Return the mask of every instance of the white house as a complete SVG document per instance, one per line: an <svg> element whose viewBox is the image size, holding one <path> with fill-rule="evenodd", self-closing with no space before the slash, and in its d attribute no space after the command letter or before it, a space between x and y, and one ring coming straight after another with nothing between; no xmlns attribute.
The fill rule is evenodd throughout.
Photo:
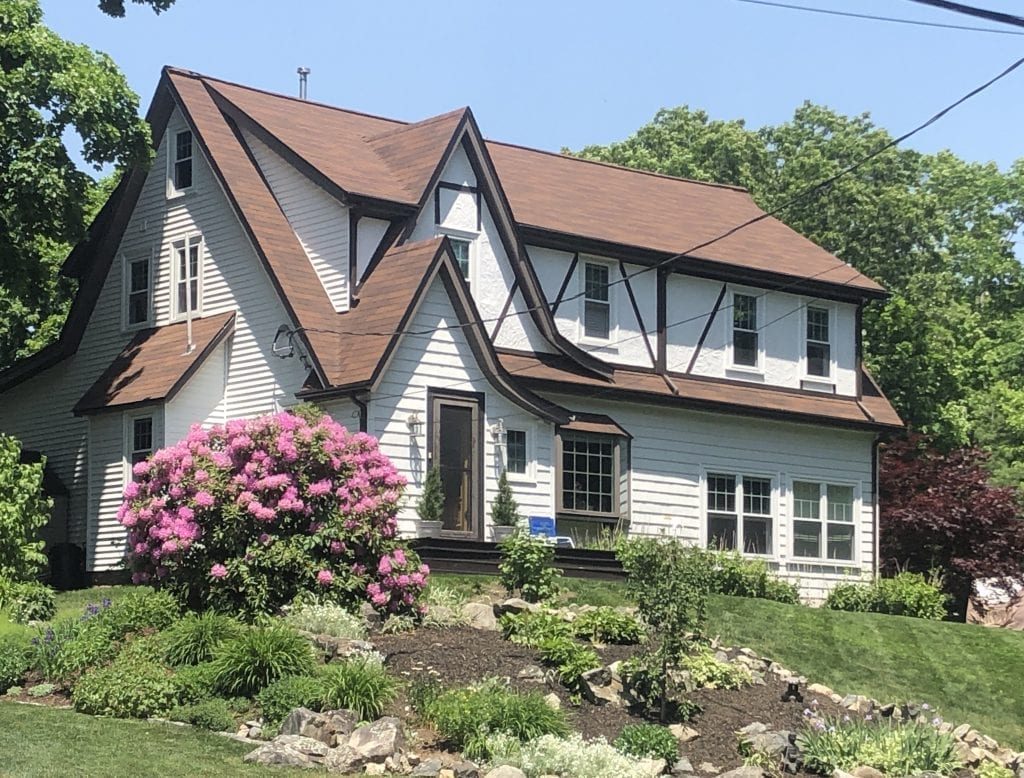
<svg viewBox="0 0 1024 778"><path fill-rule="evenodd" d="M66 516L56 516L51 533L86 547L88 571L109 571L123 558L125 534L114 517L131 462L183 436L191 425L260 414L310 399L343 423L370 432L411 483L401 529L411 536L420 530L413 506L428 467L439 466L446 493L444 537L489 539L489 506L504 468L525 515L553 517L563 535L617 525L635 533L664 533L765 558L814 598L846 574L872 574L877 563L876 442L902 423L861 365L860 307L886 294L877 284L761 211L742 189L682 180L484 140L468 108L411 124L338 109L167 68L149 111L157 153L150 170L130 170L62 271L81 283L60 341L0 374L0 428L47 457L52 477L66 488Z"/></svg>

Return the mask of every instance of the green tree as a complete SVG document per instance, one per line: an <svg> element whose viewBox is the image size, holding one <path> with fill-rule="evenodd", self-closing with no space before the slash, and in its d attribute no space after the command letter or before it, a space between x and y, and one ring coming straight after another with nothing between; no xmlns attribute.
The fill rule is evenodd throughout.
<svg viewBox="0 0 1024 778"><path fill-rule="evenodd" d="M439 467L435 465L429 469L422 493L417 503L417 512L420 518L425 521L442 521L444 502L443 487Z"/></svg>
<svg viewBox="0 0 1024 778"><path fill-rule="evenodd" d="M5 109L0 115L0 311L0 367L8 365L16 355L43 345L58 332L74 290L70 280L59 277L58 268L72 245L84 236L95 200L90 197L96 182L74 164L64 139L70 130L81 140L81 157L97 169L111 163L122 166L147 163L151 154L148 128L138 115L138 99L110 57L65 40L44 25L38 0L0 0L0 91Z"/></svg>
<svg viewBox="0 0 1024 778"><path fill-rule="evenodd" d="M105 13L110 16L120 18L125 17L125 0L99 0L98 7ZM150 6L153 11L158 14L168 9L174 4L175 0L130 0L134 4Z"/></svg>
<svg viewBox="0 0 1024 778"><path fill-rule="evenodd" d="M866 363L907 422L949 447L977 442L989 449L999 477L1019 481L1024 443L1024 368L1024 271L1014 252L1014 242L1024 222L1024 160L1003 171L994 164L969 163L948 151L930 154L893 147L833 184L785 208L778 216L791 227L885 285L893 295L888 301L869 305L864 316ZM788 122L752 131L740 121L718 121L685 106L658 112L653 121L622 142L581 149L581 156L687 177L746 186L762 209L772 210L890 142L892 135L873 124L868 114L846 117L822 106L804 102Z"/></svg>
<svg viewBox="0 0 1024 778"><path fill-rule="evenodd" d="M491 506L491 515L493 523L497 526L505 526L509 527L516 526L520 520L519 507L514 497L508 481L506 470L502 470L499 480L497 494Z"/></svg>
<svg viewBox="0 0 1024 778"><path fill-rule="evenodd" d="M52 503L42 492L44 462L21 463L21 444L15 439L0 432L0 581L30 581L46 563L46 556L42 553L43 541L37 538L37 532L49 519L49 513Z"/></svg>

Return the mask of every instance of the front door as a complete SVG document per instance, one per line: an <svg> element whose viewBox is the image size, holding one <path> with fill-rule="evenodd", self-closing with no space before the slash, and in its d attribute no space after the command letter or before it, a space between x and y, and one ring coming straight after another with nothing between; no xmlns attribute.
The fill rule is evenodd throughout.
<svg viewBox="0 0 1024 778"><path fill-rule="evenodd" d="M481 489L480 438L481 410L479 400L473 397L433 396L432 401L432 415L431 466L439 467L444 496L442 531L455 535L480 536Z"/></svg>

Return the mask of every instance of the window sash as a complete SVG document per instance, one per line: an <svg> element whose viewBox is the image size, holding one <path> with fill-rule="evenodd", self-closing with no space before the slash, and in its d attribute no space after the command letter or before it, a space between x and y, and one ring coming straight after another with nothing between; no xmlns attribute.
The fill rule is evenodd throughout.
<svg viewBox="0 0 1024 778"><path fill-rule="evenodd" d="M853 486L803 481L793 481L793 554L795 558L824 559L850 562L854 560L856 532L855 517L855 495Z"/></svg>
<svg viewBox="0 0 1024 778"><path fill-rule="evenodd" d="M735 293L733 297L733 329L732 348L733 364L747 367L756 367L759 363L759 338L757 317L758 297L739 293Z"/></svg>
<svg viewBox="0 0 1024 778"><path fill-rule="evenodd" d="M465 281L470 283L470 241L465 239L455 238L449 236L456 262Z"/></svg>
<svg viewBox="0 0 1024 778"><path fill-rule="evenodd" d="M560 511L608 516L618 516L618 467L619 449L617 441L612 436L592 435L565 432L561 434L561 482L559 507Z"/></svg>
<svg viewBox="0 0 1024 778"><path fill-rule="evenodd" d="M126 317L127 324L132 325L146 323L150 317L150 258L139 258L127 262L126 269L126 306L127 310Z"/></svg>
<svg viewBox="0 0 1024 778"><path fill-rule="evenodd" d="M528 464L527 441L527 431L508 429L506 433L506 471L511 474L526 475Z"/></svg>
<svg viewBox="0 0 1024 778"><path fill-rule="evenodd" d="M190 129L175 134L175 146L173 168L173 186L175 190L180 191L190 188L193 182L193 137Z"/></svg>
<svg viewBox="0 0 1024 778"><path fill-rule="evenodd" d="M585 337L603 340L607 340L610 336L611 315L610 306L610 271L607 265L596 263L585 263L584 270L584 307L583 328Z"/></svg>
<svg viewBox="0 0 1024 778"><path fill-rule="evenodd" d="M768 478L716 473L707 473L706 480L707 545L712 548L741 551L748 554L767 555L773 553L773 533L772 480Z"/></svg>
<svg viewBox="0 0 1024 778"><path fill-rule="evenodd" d="M153 433L153 417L139 417L132 420L132 430L130 460L132 465L144 460L152 453L154 444Z"/></svg>
<svg viewBox="0 0 1024 778"><path fill-rule="evenodd" d="M808 375L819 377L829 377L831 372L830 315L828 308L807 307L806 312L806 369Z"/></svg>
<svg viewBox="0 0 1024 778"><path fill-rule="evenodd" d="M176 270L176 312L183 315L186 311L197 312L200 308L201 247L203 239L198 236L193 236L182 242L175 244Z"/></svg>

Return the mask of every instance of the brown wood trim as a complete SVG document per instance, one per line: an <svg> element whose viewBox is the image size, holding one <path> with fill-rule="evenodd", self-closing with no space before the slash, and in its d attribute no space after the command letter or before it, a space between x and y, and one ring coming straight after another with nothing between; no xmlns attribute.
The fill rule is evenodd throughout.
<svg viewBox="0 0 1024 778"><path fill-rule="evenodd" d="M719 311L727 290L727 284L723 283L712 309L709 313L707 320L692 354L685 372L687 374L691 373L707 338L711 327Z"/></svg>
<svg viewBox="0 0 1024 778"><path fill-rule="evenodd" d="M472 522L474 526L470 532L446 531L451 537L468 537L475 536L477 540L483 540L485 522L486 459L485 455L486 441L486 398L485 393L442 388L428 387L427 394L426 423L427 439L425 464L428 470L434 466L434 407L436 402L450 401L476 405L477 423L474 431L476 439L476 449L475 453L476 467L474 488L477 493L474 500Z"/></svg>
<svg viewBox="0 0 1024 778"><path fill-rule="evenodd" d="M863 397L863 304L857 306L855 314L855 354L856 376L856 396L859 398ZM804 336L806 339L806 332Z"/></svg>
<svg viewBox="0 0 1024 778"><path fill-rule="evenodd" d="M479 187L461 184L456 184L443 181L439 181L436 186L434 195L435 215L434 217L435 225L441 225L441 215L440 190L444 190L470 193L475 195L476 211L476 229L479 233L482 227L481 191Z"/></svg>
<svg viewBox="0 0 1024 778"><path fill-rule="evenodd" d="M491 336L491 340L495 341L509 311L518 288L519 280L515 278L500 313L496 324Z"/></svg>
<svg viewBox="0 0 1024 778"><path fill-rule="evenodd" d="M348 244L349 260L348 264L349 280L348 286L349 290L350 305L355 306L358 302L358 223L362 216L360 209L352 207L349 211L348 236Z"/></svg>
<svg viewBox="0 0 1024 778"><path fill-rule="evenodd" d="M568 268L551 308L551 315L554 316L561 304L569 283L577 269L579 258L579 252L574 252Z"/></svg>
<svg viewBox="0 0 1024 778"><path fill-rule="evenodd" d="M621 279L625 287L633 311L650 359L652 367L656 369L658 361L653 348L630 282L629 278L626 272L625 263L620 259L618 263Z"/></svg>
<svg viewBox="0 0 1024 778"><path fill-rule="evenodd" d="M669 273L664 269L658 269L656 283L657 355L655 366L658 371L663 372L667 371L667 280Z"/></svg>

